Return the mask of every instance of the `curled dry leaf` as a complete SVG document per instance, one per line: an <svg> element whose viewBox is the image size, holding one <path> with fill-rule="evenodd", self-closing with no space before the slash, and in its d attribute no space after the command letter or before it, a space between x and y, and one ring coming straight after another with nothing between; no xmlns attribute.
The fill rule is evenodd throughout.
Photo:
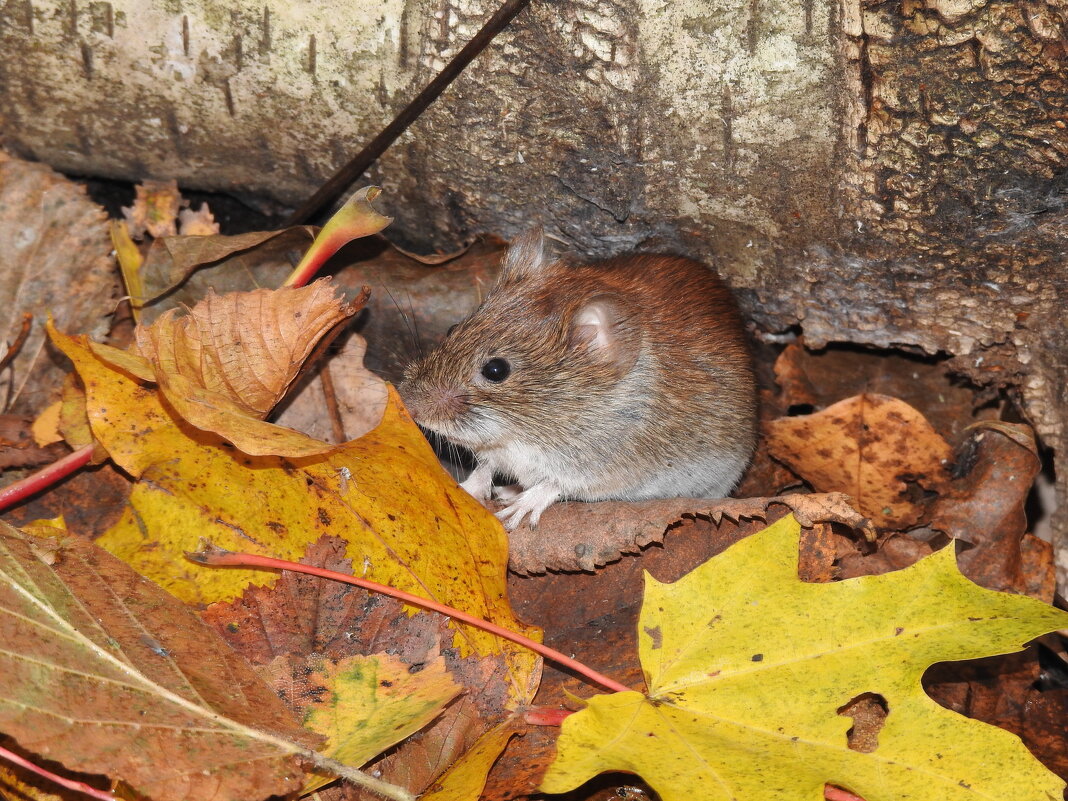
<svg viewBox="0 0 1068 801"><path fill-rule="evenodd" d="M273 693L255 676L250 667L204 625L191 609L89 541L50 528L59 541L34 537L0 523L0 628L4 633L0 661L0 728L28 750L76 770L103 773L130 784L138 793L163 801L201 798L241 799L288 793L300 787L302 757L318 739L301 728ZM52 554L50 567L39 555Z"/></svg>
<svg viewBox="0 0 1068 801"><path fill-rule="evenodd" d="M262 290L218 296L211 292L183 318L171 310L150 326L136 329L138 348L152 366L155 379L168 403L185 419L200 429L221 435L249 454L310 455L328 449L328 445L292 436L287 430L261 421L285 393L324 333L358 312L367 294L346 306L333 292L328 279L298 289Z"/></svg>
<svg viewBox="0 0 1068 801"><path fill-rule="evenodd" d="M523 525L510 535L510 570L521 575L541 574L547 570L576 571L592 571L619 558L622 554L635 554L649 544L662 541L667 528L684 517L703 516L717 522L725 517L735 521L743 519L765 519L768 506L775 504L787 506L803 526L809 527L821 522L838 522L871 536L870 523L852 507L849 497L841 493L796 494L759 498L696 499L678 498L635 503L611 502L586 503L576 502L555 504L544 512L536 530Z"/></svg>
<svg viewBox="0 0 1068 801"><path fill-rule="evenodd" d="M768 448L773 456L782 461L820 492L844 492L854 499L858 509L878 527L902 531L915 523L923 516L922 492L909 486L910 482L923 490L938 492L948 481L947 465L952 457L950 446L927 422L920 413L900 400L881 395L865 394L841 401L815 414L782 418L768 423Z"/></svg>
<svg viewBox="0 0 1068 801"><path fill-rule="evenodd" d="M44 323L48 312L63 326L99 337L106 332L114 301L121 294L110 255L111 249L104 211L85 196L85 190L42 164L9 159L0 162L0 297L6 299L0 311L0 343L14 343L22 327L25 312L33 314L32 328L12 363L0 376L0 407L15 413L36 414L56 399L65 370L46 353ZM4 356L4 346L0 344L0 356Z"/></svg>
<svg viewBox="0 0 1068 801"><path fill-rule="evenodd" d="M178 215L178 224L182 235L189 236L205 236L216 235L220 234L220 228L206 202L196 210L189 208L181 210Z"/></svg>
<svg viewBox="0 0 1068 801"><path fill-rule="evenodd" d="M327 279L300 289L265 290L217 295L213 292L181 318L172 309L151 326L139 327L136 333L139 352L152 363L158 381L162 383L176 375L186 378L197 387L219 395L240 413L263 418L285 392L322 335L341 321L355 314L361 306L348 307L335 295Z"/></svg>
<svg viewBox="0 0 1068 801"><path fill-rule="evenodd" d="M932 506L930 526L967 544L958 556L962 572L977 583L992 589L1017 591L1051 602L1054 590L1052 555L1049 544L1027 534L1026 502L1034 479L1041 467L1032 430L1028 426L997 422L982 424L962 448L957 460L962 474Z"/></svg>

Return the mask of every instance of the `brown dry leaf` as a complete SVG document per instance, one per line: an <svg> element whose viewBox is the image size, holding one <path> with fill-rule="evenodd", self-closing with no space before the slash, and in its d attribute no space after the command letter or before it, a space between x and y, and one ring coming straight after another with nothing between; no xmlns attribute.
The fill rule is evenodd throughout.
<svg viewBox="0 0 1068 801"><path fill-rule="evenodd" d="M0 343L14 343L26 312L33 313L32 329L10 367L0 373L0 408L16 413L36 414L58 398L60 384L65 371L46 351L44 324L48 312L63 326L99 337L107 331L110 315L120 290L110 254L112 249L104 211L86 197L85 190L42 164L10 159L0 162L0 297L6 300L0 312Z"/></svg>
<svg viewBox="0 0 1068 801"><path fill-rule="evenodd" d="M249 660L259 673L303 720L323 696L321 662L336 663L356 655L394 654L415 673L443 658L450 677L468 690L414 739L406 741L371 763L374 774L420 793L488 730L511 716L507 665L493 656L460 656L457 649L440 647L452 641L453 633L443 616L425 612L407 613L400 602L349 585L285 571L273 587L250 587L235 601L210 605L202 614L205 620L239 653ZM300 562L349 574L354 572L343 541L334 537L322 537L310 547Z"/></svg>
<svg viewBox="0 0 1068 801"><path fill-rule="evenodd" d="M1030 595L1048 603L1053 601L1053 561L1050 545L1027 534L1026 502L1034 479L1041 467L1032 430L1027 426L999 422L982 425L962 447L957 462L961 475L932 506L930 526L967 544L960 552L958 562L962 572L975 582L990 589L1009 590Z"/></svg>
<svg viewBox="0 0 1068 801"><path fill-rule="evenodd" d="M324 444L261 421L287 390L324 333L358 312L364 297L347 306L335 295L327 278L300 289L260 290L216 296L212 291L184 317L178 318L172 309L150 327L137 327L138 350L149 360L164 397L184 419L201 429L222 435L247 454L309 455L322 452Z"/></svg>
<svg viewBox="0 0 1068 801"><path fill-rule="evenodd" d="M220 234L220 228L208 206L205 202L195 211L190 208L182 209L178 215L178 225L180 233L184 236L205 236L216 235Z"/></svg>
<svg viewBox="0 0 1068 801"><path fill-rule="evenodd" d="M789 507L803 526L810 527L819 522L837 522L859 530L869 530L868 521L853 508L848 497L840 493L796 494L759 498L700 499L677 498L636 503L611 501L590 503L576 502L554 504L546 510L535 530L523 525L510 535L510 570L521 575L541 574L547 570L592 571L617 559L623 554L635 554L649 544L662 541L667 528L684 517L703 516L718 522L725 517L735 521L743 519L766 519L768 506L779 504Z"/></svg>
<svg viewBox="0 0 1068 801"><path fill-rule="evenodd" d="M916 410L899 400L882 395L864 394L841 401L816 414L782 418L769 424L769 451L820 492L844 492L855 500L858 509L880 528L902 530L916 523L923 516L922 492L910 490L909 482L924 490L937 491L948 481L947 467L952 455L950 447Z"/></svg>
<svg viewBox="0 0 1068 801"><path fill-rule="evenodd" d="M209 287L220 293L280 286L314 238L315 229L307 225L277 231L251 232L238 235L174 236L154 241L148 250L141 273L146 299L159 299L146 304L143 313L145 322L151 322L168 309L194 304L206 295Z"/></svg>
<svg viewBox="0 0 1068 801"><path fill-rule="evenodd" d="M33 433L34 421L28 416L0 414L0 470L15 468L35 467L53 462L70 452L65 446L59 445L54 441L41 446Z"/></svg>
<svg viewBox="0 0 1068 801"><path fill-rule="evenodd" d="M143 238L146 233L157 239L166 236L173 236L177 233L176 220L182 200L176 180L166 181L146 181L136 186L136 195L133 205L122 209L131 236L137 239Z"/></svg>
<svg viewBox="0 0 1068 801"><path fill-rule="evenodd" d="M211 632L188 607L89 541L41 524L34 527L59 539L39 539L0 523L0 621L5 643L0 659L0 728L27 750L76 770L107 774L156 799L240 799L288 793L300 787L301 762L316 739L298 725L274 694L257 678L248 665ZM48 567L39 555L52 554Z"/></svg>
<svg viewBox="0 0 1068 801"><path fill-rule="evenodd" d="M236 410L262 419L286 391L322 335L360 309L346 306L334 293L328 278L299 289L262 290L218 296L213 292L179 319L173 309L149 327L139 327L136 334L139 352L152 363L158 381L162 382L179 374L199 388L224 397Z"/></svg>
<svg viewBox="0 0 1068 801"><path fill-rule="evenodd" d="M1065 722L1068 718L1068 687L1062 682L1052 684L1043 674L1050 675L1042 667L1042 652L1049 637L1041 639L1020 653L959 663L943 663L933 666L924 676L924 688L939 704L961 714L1008 730L1019 736L1031 752L1051 770L1063 777L1068 775L1068 740L1065 736Z"/></svg>
<svg viewBox="0 0 1068 801"><path fill-rule="evenodd" d="M802 340L788 345L774 363L775 380L781 389L779 404L783 415L790 406L810 406L817 410L830 405L839 399L862 393L873 393L895 397L918 409L937 431L953 443L959 442L967 425L972 421L977 398L974 389L953 378L945 364L897 352L888 352L833 345L814 351L807 349ZM992 408L983 413L996 414L996 409Z"/></svg>

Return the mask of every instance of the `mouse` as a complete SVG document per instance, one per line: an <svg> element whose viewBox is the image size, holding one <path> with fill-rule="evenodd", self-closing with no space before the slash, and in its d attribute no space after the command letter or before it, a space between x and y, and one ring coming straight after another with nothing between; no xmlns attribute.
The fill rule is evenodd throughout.
<svg viewBox="0 0 1068 801"><path fill-rule="evenodd" d="M515 238L504 256L497 281L473 313L452 328L436 348L408 365L398 390L412 418L425 429L471 451L476 465L461 486L488 507L494 495L494 475L508 476L516 484L495 492L507 504L496 513L510 531L526 520L534 528L546 508L558 501L636 501L680 497L720 498L732 491L750 461L757 440L757 396L753 366L739 311L730 289L708 266L682 256L634 253L591 263L549 256L541 228Z"/></svg>

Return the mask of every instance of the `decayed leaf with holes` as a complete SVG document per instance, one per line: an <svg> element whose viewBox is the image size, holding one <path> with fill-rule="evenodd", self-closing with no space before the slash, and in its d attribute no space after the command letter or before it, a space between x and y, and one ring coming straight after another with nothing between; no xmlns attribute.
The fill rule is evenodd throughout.
<svg viewBox="0 0 1068 801"><path fill-rule="evenodd" d="M250 667L208 629L192 610L89 541L46 526L35 526L37 532L50 532L55 539L40 539L0 523L0 729L25 749L75 770L106 774L155 799L247 799L291 792L301 786L302 757L318 739L300 727L274 694L255 676Z"/></svg>
<svg viewBox="0 0 1068 801"><path fill-rule="evenodd" d="M863 394L844 400L814 414L782 418L768 423L768 449L773 456L783 462L820 492L844 492L853 499L858 509L879 527L902 531L917 522L924 512L918 492L911 494L907 482L915 482L921 489L938 492L948 480L946 466L952 456L951 448L918 411L897 399L875 394Z"/></svg>
<svg viewBox="0 0 1068 801"><path fill-rule="evenodd" d="M132 205L122 209L130 234L140 240L146 233L155 238L177 235L176 221L182 201L176 180L167 181L145 181L135 187L135 199Z"/></svg>
<svg viewBox="0 0 1068 801"><path fill-rule="evenodd" d="M1038 635L1068 625L1068 614L1029 598L982 589L959 574L951 547L898 572L825 584L807 584L797 580L798 523L789 516L733 546L673 584L661 584L648 577L639 627L639 651L650 695L629 692L591 697L586 708L564 720L557 755L541 789L564 793L604 770L626 770L640 774L664 800L819 799L827 782L874 801L914 798L966 801L995 798L1059 798L1066 783L1044 768L1014 735L941 708L924 694L919 680L931 663L1013 652ZM837 711L866 692L882 696L889 711L873 752L850 750L846 735L853 722Z"/></svg>

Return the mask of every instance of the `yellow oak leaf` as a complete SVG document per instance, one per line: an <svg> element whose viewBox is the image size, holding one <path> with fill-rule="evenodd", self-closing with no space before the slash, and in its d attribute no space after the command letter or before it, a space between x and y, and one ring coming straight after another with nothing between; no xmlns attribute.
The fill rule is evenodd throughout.
<svg viewBox="0 0 1068 801"><path fill-rule="evenodd" d="M919 679L930 664L1017 651L1027 640L1068 624L1068 614L1028 597L995 592L975 586L959 573L950 547L900 571L825 584L806 584L797 579L798 523L791 516L738 543L673 584L662 584L648 576L639 627L639 650L650 694L631 692L591 697L587 707L564 720L557 757L541 785L546 792L566 792L604 770L625 770L640 774L665 801L768 799L821 799L827 782L873 801L936 799L940 801L1060 798L1065 783L1042 766L1015 735L944 709L924 694ZM874 750L865 754L848 748L847 733L853 721L838 712L852 700L869 692L884 700L888 713Z"/></svg>
<svg viewBox="0 0 1068 801"><path fill-rule="evenodd" d="M446 704L462 692L462 687L452 680L441 657L424 665L420 671L413 673L409 665L396 656L381 653L370 656L353 655L336 663L326 660L306 679L310 685L317 685L323 689L305 710L303 724L328 739L320 752L347 765L362 766L374 757L422 728L437 716ZM302 792L308 792L332 781L334 777L320 777L307 784Z"/></svg>

